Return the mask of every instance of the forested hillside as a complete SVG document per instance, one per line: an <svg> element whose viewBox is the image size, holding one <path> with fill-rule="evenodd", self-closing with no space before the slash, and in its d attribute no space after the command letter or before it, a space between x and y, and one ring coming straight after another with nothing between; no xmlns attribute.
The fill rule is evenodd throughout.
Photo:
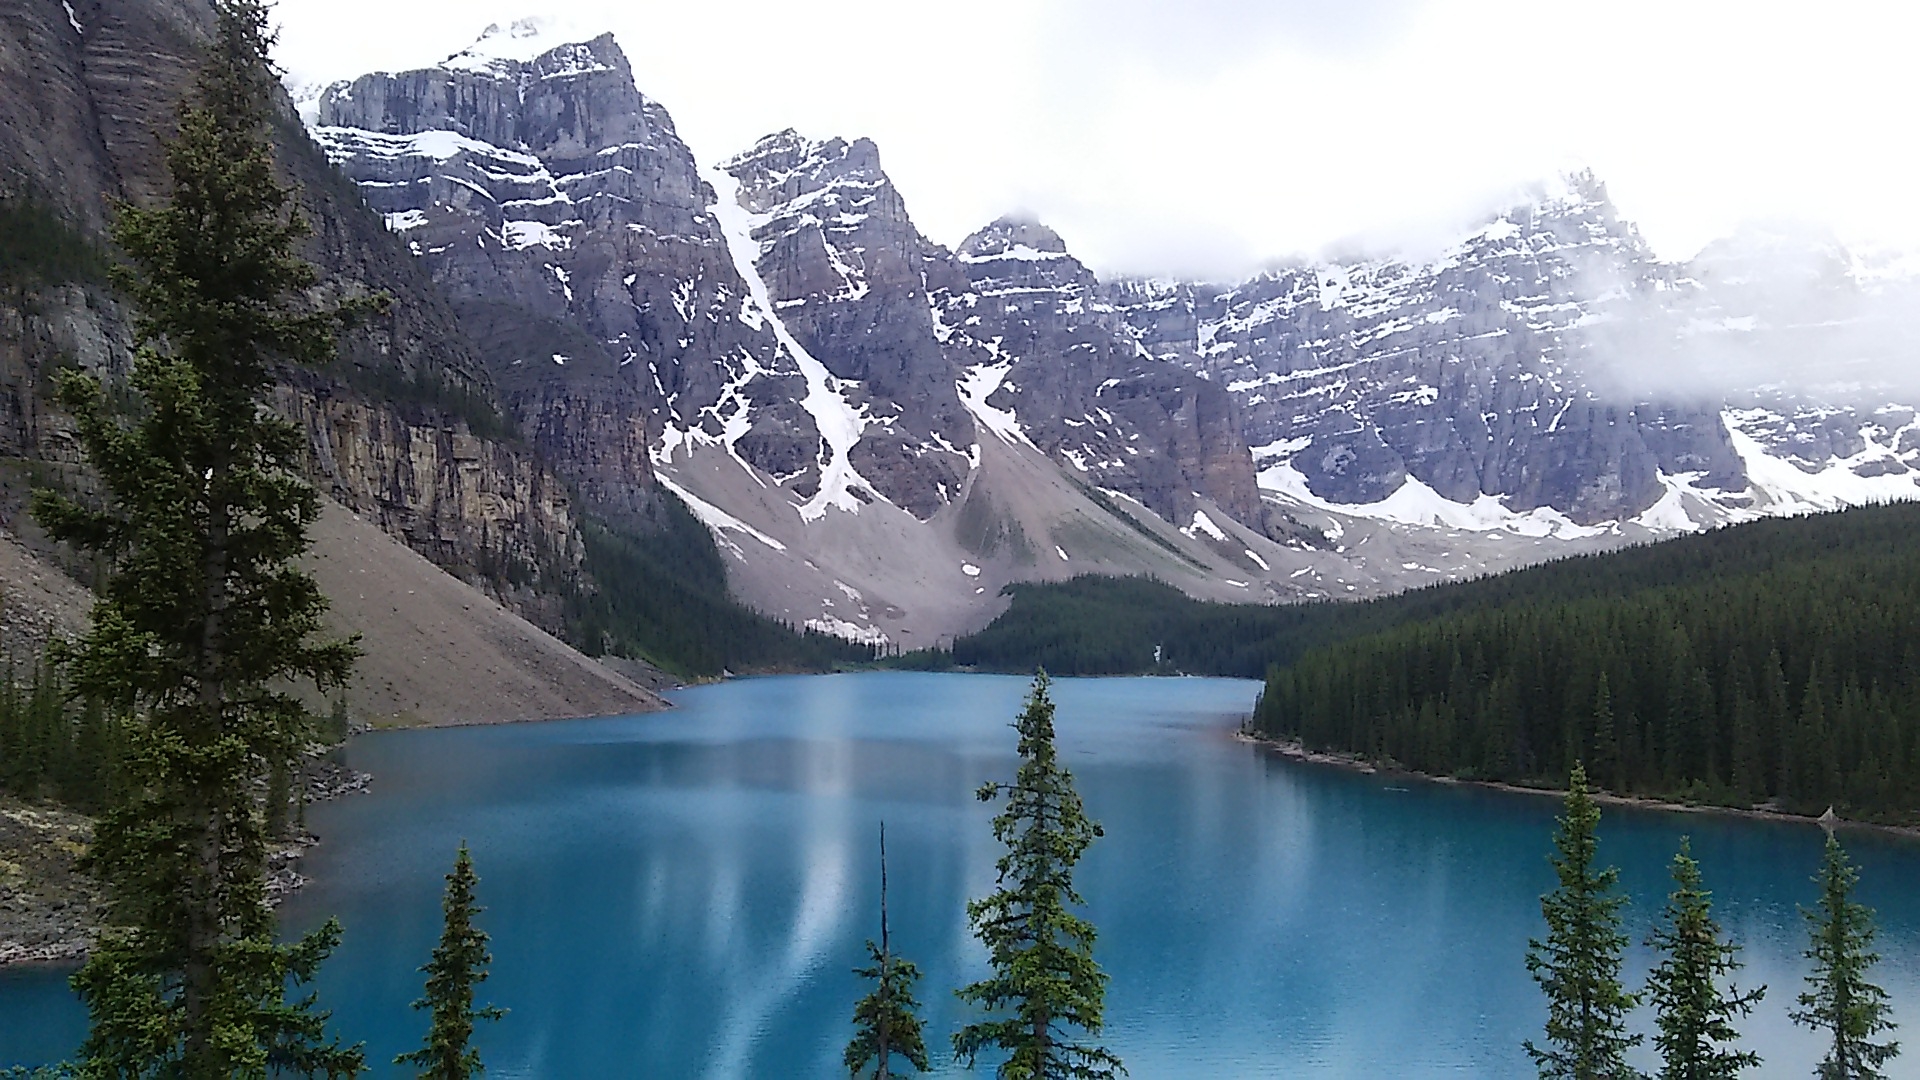
<svg viewBox="0 0 1920 1080"><path fill-rule="evenodd" d="M1327 641L1295 657L1279 654L1253 721L1262 733L1434 773L1498 780L1557 783L1581 760L1597 784L1614 791L1745 805L1766 802L1812 814L1833 804L1843 816L1907 822L1920 817L1920 506L1897 505L1743 526L1652 547L1544 567L1403 600L1399 624Z"/></svg>
<svg viewBox="0 0 1920 1080"><path fill-rule="evenodd" d="M1172 672L1261 678L1272 665L1288 666L1310 649L1454 613L1485 610L1511 604L1626 596L1644 588L1762 573L1838 551L1878 546L1897 551L1905 533L1920 526L1920 506L1899 504L1804 518L1769 520L1602 554L1580 556L1481 579L1438 585L1361 603L1329 602L1295 605L1238 605L1198 602L1155 580L1088 577L1052 584L1020 584L1009 587L1012 605L985 630L954 641L950 657L916 654L915 663L1019 671L1041 666L1056 674L1085 675ZM1154 647L1159 646L1162 660L1156 669Z"/></svg>
<svg viewBox="0 0 1920 1080"><path fill-rule="evenodd" d="M610 653L637 659L684 677L716 676L728 671L819 670L874 660L874 647L789 626L746 608L729 594L724 565L711 535L674 496L662 490L645 527L621 529L590 518L582 525L588 586L575 589L566 599L567 638L590 655Z"/></svg>

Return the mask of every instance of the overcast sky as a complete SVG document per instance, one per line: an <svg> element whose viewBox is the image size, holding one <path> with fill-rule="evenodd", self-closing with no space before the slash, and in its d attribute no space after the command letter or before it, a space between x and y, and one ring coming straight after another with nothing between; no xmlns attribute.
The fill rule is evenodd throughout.
<svg viewBox="0 0 1920 1080"><path fill-rule="evenodd" d="M1575 167L1592 167L1664 258L1683 258L1748 219L1823 224L1854 244L1920 247L1920 64L1914 53L1920 6L1906 2L1614 0L1574 4L1528 0L979 0L941 4L891 0L278 0L279 55L292 80L313 82L433 63L469 43L488 23L537 14L560 17L582 32L612 29L631 59L640 90L665 105L704 164L789 125L810 136L871 136L921 231L949 246L999 214L1022 209L1048 221L1096 271L1232 278L1273 260L1353 248L1430 250L1528 185Z"/></svg>

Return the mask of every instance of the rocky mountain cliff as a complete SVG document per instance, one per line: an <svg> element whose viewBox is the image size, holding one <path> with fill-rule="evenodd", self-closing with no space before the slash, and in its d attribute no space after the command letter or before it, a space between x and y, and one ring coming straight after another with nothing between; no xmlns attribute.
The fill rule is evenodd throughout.
<svg viewBox="0 0 1920 1080"><path fill-rule="evenodd" d="M1235 397L1266 488L1283 498L1408 521L1574 534L1633 521L1660 532L1766 513L1916 495L1913 411L1901 405L1914 387L1884 384L1920 355L1895 298L1911 279L1858 273L1843 250L1800 243L1724 242L1687 264L1661 264L1589 174L1499 215L1431 263L1387 259L1287 266L1231 288L1164 282L1117 282L1103 292L1144 348L1220 382Z"/></svg>
<svg viewBox="0 0 1920 1080"><path fill-rule="evenodd" d="M450 570L517 599L531 615L550 615L550 604L484 570L512 564L522 585L569 576L580 555L570 499L562 485L521 447L474 433L490 417L491 379L447 304L419 266L305 136L289 105L278 139L280 159L300 191L301 209L315 228L307 252L323 268L323 290L340 296L382 291L394 300L386 312L343 337L341 361L328 371L288 373L277 403L308 430L313 474L321 489ZM101 251L113 199L150 199L165 186L161 148L211 22L211 8L195 0L3 0L0 11L0 200L20 221L32 221L81 250ZM66 468L78 460L65 419L48 404L49 374L67 364L118 375L130 365L128 317L99 273L81 262L26 272L0 299L0 382L8 408L0 416L0 454Z"/></svg>

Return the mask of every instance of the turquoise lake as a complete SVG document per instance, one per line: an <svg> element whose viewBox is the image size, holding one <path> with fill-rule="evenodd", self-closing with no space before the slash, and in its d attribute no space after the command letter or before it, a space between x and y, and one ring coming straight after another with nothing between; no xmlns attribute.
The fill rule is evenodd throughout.
<svg viewBox="0 0 1920 1080"><path fill-rule="evenodd" d="M478 1037L490 1077L838 1077L865 939L877 935L877 825L887 823L893 940L926 973L920 989L938 1076L962 1076L944 1049L969 1014L950 989L984 974L984 954L968 933L962 905L993 884L992 807L973 799L981 782L1009 778L1024 679L977 675L880 673L741 680L679 692L675 711L639 717L366 735L348 747L348 763L375 774L372 792L312 808L308 820L325 841L305 861L312 883L282 911L297 929L338 914L347 934L318 987L341 1032L366 1043L376 1076L402 1075L384 1062L418 1043L426 1018L408 1009L439 928L441 880L462 838L472 846L496 962L481 997L511 1011ZM1111 982L1105 1040L1137 1077L1531 1077L1520 1042L1536 1033L1545 1011L1522 960L1552 876L1545 858L1558 802L1549 798L1365 775L1285 760L1231 736L1259 689L1249 681L1193 679L1057 680L1059 745L1091 813L1106 829L1077 874ZM1630 934L1641 941L1665 898L1667 865L1681 835L1690 834L1724 927L1744 948L1745 982L1771 987L1745 1039L1768 1059L1759 1076L1809 1076L1821 1046L1785 1019L1806 969L1800 903L1809 903L1822 835L1815 826L1608 807L1600 852L1623 870ZM1920 843L1866 832L1845 834L1863 875L1860 898L1880 913L1879 968L1912 1051L1890 1074L1920 1078ZM0 1067L70 1054L85 1025L59 971L0 971ZM1637 981L1650 961L1637 944L1626 965Z"/></svg>

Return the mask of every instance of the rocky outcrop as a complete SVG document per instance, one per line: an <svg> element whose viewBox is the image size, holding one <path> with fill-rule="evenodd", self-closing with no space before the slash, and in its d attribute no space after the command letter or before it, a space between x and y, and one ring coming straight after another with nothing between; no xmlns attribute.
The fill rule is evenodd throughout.
<svg viewBox="0 0 1920 1080"><path fill-rule="evenodd" d="M710 210L714 196L664 110L635 89L627 60L610 36L514 53L527 26L494 27L476 46L431 69L369 76L330 88L317 102L316 137L432 277L462 306L509 410L537 448L603 510L638 513L652 496L651 466L645 448L670 425L728 443L742 458L776 476L796 478L812 469L819 435L802 407L797 367L746 304L747 292Z"/></svg>
<svg viewBox="0 0 1920 1080"><path fill-rule="evenodd" d="M524 447L494 431L478 438L471 421L490 415L495 387L456 318L422 268L306 137L289 104L276 136L279 158L313 230L307 252L323 270L321 300L381 292L392 299L386 310L341 336L341 360L324 372L288 372L276 403L307 429L317 483L448 569L511 594L504 567L522 567L518 582L569 574L579 546L565 489ZM111 201L151 199L165 190L162 150L211 19L211 8L197 0L74 1L70 8L43 0L0 2L0 105L0 197L22 201L64 223L75 237L103 251ZM50 405L51 374L72 365L117 377L129 367L131 333L127 313L99 280L53 278L16 281L0 301L0 453L60 464L77 464L77 450L64 417Z"/></svg>
<svg viewBox="0 0 1920 1080"><path fill-rule="evenodd" d="M1097 302L1098 283L1051 231L1033 222L997 221L952 253L919 235L869 140L812 142L788 130L770 137L721 166L740 183L739 202L754 214L757 267L785 324L835 376L858 384L850 399L871 418L852 460L884 495L924 519L959 493L971 459L960 454L975 431L1029 442L1091 484L1133 496L1170 521L1185 523L1199 494L1256 529L1264 522L1251 465L1227 395L1177 366L1142 354L1111 307Z"/></svg>
<svg viewBox="0 0 1920 1080"><path fill-rule="evenodd" d="M323 492L443 567L471 568L473 578L537 581L542 573L567 574L581 556L570 499L562 484L525 454L508 445L479 438L467 430L432 421L409 421L398 411L321 389L281 386L274 394L273 407L309 432L309 472Z"/></svg>
<svg viewBox="0 0 1920 1080"><path fill-rule="evenodd" d="M752 215L755 267L784 326L824 368L865 421L849 457L854 468L880 494L925 521L961 492L971 465L965 449L974 439L974 426L955 390L956 362L936 337L928 299L928 273L939 275L945 254L917 233L870 140L812 142L788 130L766 138L720 167L738 183L737 203Z"/></svg>
<svg viewBox="0 0 1920 1080"><path fill-rule="evenodd" d="M1016 413L1029 439L1098 486L1133 497L1169 520L1183 524L1191 520L1197 497L1206 496L1242 523L1263 530L1264 516L1234 403L1221 388L1147 352L1126 334L1117 308L1103 299L1095 275L1069 254L1058 234L1036 222L1007 218L971 235L955 253L966 284L935 294L949 338L972 342L988 363L972 370L982 405Z"/></svg>

